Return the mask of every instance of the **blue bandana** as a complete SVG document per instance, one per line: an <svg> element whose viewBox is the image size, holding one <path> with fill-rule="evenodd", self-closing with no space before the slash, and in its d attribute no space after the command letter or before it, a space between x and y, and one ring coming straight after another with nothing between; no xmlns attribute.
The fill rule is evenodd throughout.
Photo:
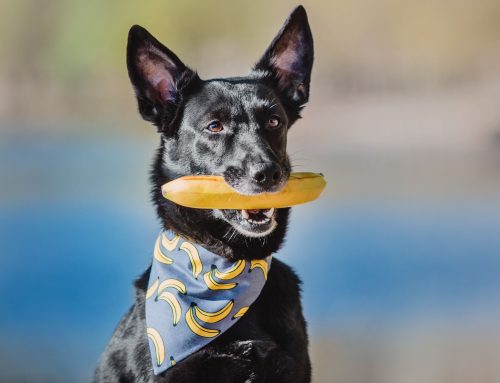
<svg viewBox="0 0 500 383"><path fill-rule="evenodd" d="M271 262L271 255L264 260L232 261L217 255L170 232L160 232L155 245L153 260L146 297L146 312L147 332L154 373L159 374L200 349L228 329L242 317L259 295L266 281Z"/></svg>

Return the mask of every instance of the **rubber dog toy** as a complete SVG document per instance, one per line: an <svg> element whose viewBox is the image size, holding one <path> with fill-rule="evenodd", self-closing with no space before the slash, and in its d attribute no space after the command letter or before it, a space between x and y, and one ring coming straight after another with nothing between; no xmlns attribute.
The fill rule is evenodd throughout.
<svg viewBox="0 0 500 383"><path fill-rule="evenodd" d="M221 176L183 176L167 183L162 186L162 193L165 198L179 205L192 208L207 209L263 209L289 207L309 202L318 198L326 186L326 181L321 173L299 172L291 174L287 183L281 191L274 193L263 193L251 195L240 194L226 183Z"/></svg>

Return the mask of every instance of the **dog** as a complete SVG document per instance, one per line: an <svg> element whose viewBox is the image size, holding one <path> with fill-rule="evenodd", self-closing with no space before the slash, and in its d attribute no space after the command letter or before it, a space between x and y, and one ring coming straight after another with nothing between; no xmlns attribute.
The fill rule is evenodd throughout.
<svg viewBox="0 0 500 383"><path fill-rule="evenodd" d="M308 100L313 59L313 41L305 9L299 5L289 16L282 28L248 76L241 77L201 80L196 72L184 65L178 57L143 28L136 25L129 30L127 52L128 73L136 94L140 115L156 127L161 138L151 173L152 199L164 229L189 239L221 257L233 260L250 260L263 259L276 252L284 242L289 215L289 208L258 210L214 210L186 208L166 200L161 194L161 186L169 181L185 175L220 175L235 190L244 195L278 191L283 187L291 171L290 161L286 151L287 132L300 116L301 111ZM311 382L311 367L308 352L308 337L300 299L300 280L291 268L277 259L273 259L267 280L258 297L244 316L225 332L163 373L155 375L151 366L151 356L146 333L145 297L151 268L147 269L135 282L135 303L121 320L103 354L95 371L93 382L149 382Z"/></svg>

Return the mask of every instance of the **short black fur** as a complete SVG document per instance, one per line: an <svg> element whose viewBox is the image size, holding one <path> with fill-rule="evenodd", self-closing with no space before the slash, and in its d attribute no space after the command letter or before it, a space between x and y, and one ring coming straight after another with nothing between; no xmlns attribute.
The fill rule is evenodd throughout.
<svg viewBox="0 0 500 383"><path fill-rule="evenodd" d="M130 29L127 51L127 65L142 117L156 126L161 136L151 173L152 199L163 227L190 238L220 256L235 259L261 259L277 251L284 242L290 209L276 209L269 225L254 225L245 220L240 210L206 210L185 208L166 200L161 193L161 185L182 175L203 174L221 175L238 192L248 194L280 190L292 170L286 151L287 130L299 118L302 107L308 100L313 57L313 43L305 9L299 5L292 14L248 77L204 80L183 64L179 58L141 27L135 26ZM145 297L149 276L149 268L136 282L135 304L122 319L102 356L94 376L94 383L116 382L310 382L311 374L306 326L300 302L300 281L290 267L274 258L267 282L259 297L244 317L208 345L160 375L153 375L145 324Z"/></svg>

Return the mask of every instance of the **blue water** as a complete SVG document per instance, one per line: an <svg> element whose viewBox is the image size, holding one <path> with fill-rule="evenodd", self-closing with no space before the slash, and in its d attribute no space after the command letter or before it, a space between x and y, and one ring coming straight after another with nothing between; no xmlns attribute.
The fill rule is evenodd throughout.
<svg viewBox="0 0 500 383"><path fill-rule="evenodd" d="M55 374L62 381L85 381L120 317L133 301L131 282L148 264L154 239L159 229L153 210L148 204L147 183L150 142L141 145L103 140L52 139L4 141L0 144L1 176L10 178L0 199L0 343L9 347L0 348L0 369L45 371L46 375ZM500 206L475 200L448 204L412 201L338 201L328 196L319 202L295 208L286 244L277 257L292 265L303 280L304 309L313 333L321 334L324 329L347 326L370 326L375 329L401 325L413 321L434 319L443 321L500 319ZM25 365L26 354L37 356L31 358L28 370Z"/></svg>

